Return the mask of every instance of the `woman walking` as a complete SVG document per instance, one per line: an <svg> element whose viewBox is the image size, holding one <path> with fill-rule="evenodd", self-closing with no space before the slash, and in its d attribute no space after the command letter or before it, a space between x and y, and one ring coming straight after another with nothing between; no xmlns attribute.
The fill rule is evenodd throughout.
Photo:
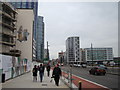
<svg viewBox="0 0 120 90"><path fill-rule="evenodd" d="M37 73L38 69L36 65L35 65L32 71L33 73L33 82L37 82Z"/></svg>

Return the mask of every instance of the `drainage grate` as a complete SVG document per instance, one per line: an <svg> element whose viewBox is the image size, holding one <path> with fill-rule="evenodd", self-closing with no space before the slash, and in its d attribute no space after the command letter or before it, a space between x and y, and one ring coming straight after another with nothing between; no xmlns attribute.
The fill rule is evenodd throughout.
<svg viewBox="0 0 120 90"><path fill-rule="evenodd" d="M42 86L47 86L47 84L42 84Z"/></svg>

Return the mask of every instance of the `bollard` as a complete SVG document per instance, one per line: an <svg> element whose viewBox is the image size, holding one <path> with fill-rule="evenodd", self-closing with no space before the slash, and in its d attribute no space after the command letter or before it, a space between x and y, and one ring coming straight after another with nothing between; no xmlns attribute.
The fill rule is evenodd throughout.
<svg viewBox="0 0 120 90"><path fill-rule="evenodd" d="M78 90L82 90L82 83L83 82L79 81L78 86Z"/></svg>
<svg viewBox="0 0 120 90"><path fill-rule="evenodd" d="M2 76L2 83L6 82L5 81L5 73L3 73Z"/></svg>

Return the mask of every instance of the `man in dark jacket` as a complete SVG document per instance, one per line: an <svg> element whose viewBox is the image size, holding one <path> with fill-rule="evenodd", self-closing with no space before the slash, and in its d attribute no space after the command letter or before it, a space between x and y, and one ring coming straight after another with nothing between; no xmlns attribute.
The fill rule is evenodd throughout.
<svg viewBox="0 0 120 90"><path fill-rule="evenodd" d="M61 68L60 70L58 63L53 70L52 78L53 77L54 77L55 83L58 87L59 85L59 81L61 74Z"/></svg>
<svg viewBox="0 0 120 90"><path fill-rule="evenodd" d="M35 65L32 71L33 73L33 82L37 82L37 72L38 70L36 65Z"/></svg>
<svg viewBox="0 0 120 90"><path fill-rule="evenodd" d="M46 68L47 70L47 74L49 78L50 72L50 68L51 68L49 64L48 64Z"/></svg>
<svg viewBox="0 0 120 90"><path fill-rule="evenodd" d="M40 82L42 82L44 73L44 68L42 64L40 64L39 71L40 78Z"/></svg>

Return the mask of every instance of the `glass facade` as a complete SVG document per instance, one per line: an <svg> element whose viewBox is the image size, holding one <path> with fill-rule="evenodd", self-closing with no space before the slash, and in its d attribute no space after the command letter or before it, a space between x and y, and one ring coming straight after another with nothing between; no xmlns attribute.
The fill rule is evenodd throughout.
<svg viewBox="0 0 120 90"><path fill-rule="evenodd" d="M44 56L44 26L43 17L39 16L37 18L38 22L37 23L37 27L36 31L37 29L36 33L37 31L36 36L36 45L37 53L36 51L37 56L37 60L43 60Z"/></svg>

